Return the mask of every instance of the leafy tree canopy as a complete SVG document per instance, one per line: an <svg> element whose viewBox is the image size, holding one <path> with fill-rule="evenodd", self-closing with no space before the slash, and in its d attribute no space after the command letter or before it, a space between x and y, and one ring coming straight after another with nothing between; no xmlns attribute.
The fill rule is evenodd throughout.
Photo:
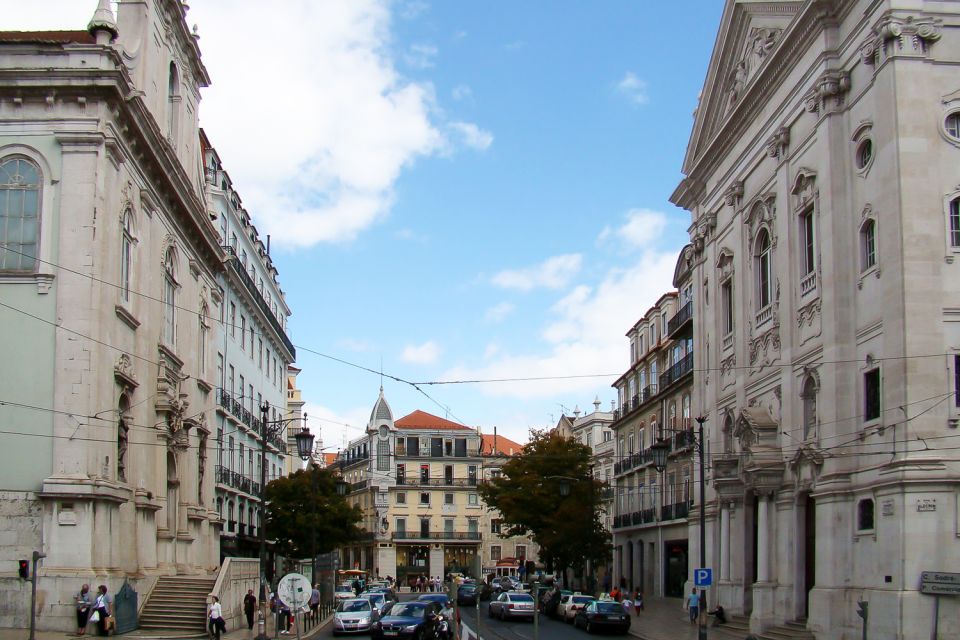
<svg viewBox="0 0 960 640"><path fill-rule="evenodd" d="M548 565L561 570L571 567L582 570L586 559L602 563L610 554L610 537L603 524L600 511L597 507L603 483L591 478L591 449L577 441L565 439L552 432L532 431L530 441L524 447L522 453L504 464L501 476L481 486L479 490L486 504L500 512L504 518L500 536L528 535L541 547L540 556ZM560 483L566 483L569 488L569 496L561 496Z"/></svg>
<svg viewBox="0 0 960 640"><path fill-rule="evenodd" d="M336 494L336 476L332 470L313 467L270 482L265 488L266 509L266 536L275 540L277 552L287 556L299 558L310 557L315 537L317 554L328 552L358 539L360 532L357 524L361 518L361 510L348 504L345 498Z"/></svg>

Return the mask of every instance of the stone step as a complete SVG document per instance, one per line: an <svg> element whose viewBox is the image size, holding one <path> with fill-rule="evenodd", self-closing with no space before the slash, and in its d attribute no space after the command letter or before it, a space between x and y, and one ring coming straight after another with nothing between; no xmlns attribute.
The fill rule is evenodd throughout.
<svg viewBox="0 0 960 640"><path fill-rule="evenodd" d="M140 615L157 614L173 614L182 613L186 615L198 615L203 616L206 612L207 608L202 606L182 605L165 605L161 606L146 606Z"/></svg>
<svg viewBox="0 0 960 640"><path fill-rule="evenodd" d="M175 629L204 629L206 624L206 619L203 617L198 618L193 616L167 615L150 615L144 614L139 619L139 627L144 628Z"/></svg>
<svg viewBox="0 0 960 640"><path fill-rule="evenodd" d="M189 596L177 594L152 594L148 601L153 602L182 602L186 601L193 602L206 602L208 594Z"/></svg>

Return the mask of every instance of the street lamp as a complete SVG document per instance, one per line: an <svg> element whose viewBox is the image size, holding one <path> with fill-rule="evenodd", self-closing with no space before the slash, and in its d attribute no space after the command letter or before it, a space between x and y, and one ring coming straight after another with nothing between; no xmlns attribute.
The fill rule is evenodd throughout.
<svg viewBox="0 0 960 640"><path fill-rule="evenodd" d="M305 413L303 419L304 425L298 433L294 437L297 446L298 454L302 461L306 462L311 459L313 452L313 446L315 437L306 426L307 414ZM316 528L314 525L311 529L311 585L317 584L316 573ZM315 518L317 491L317 475L315 470L312 465L306 465L311 475L312 490L311 495L314 516Z"/></svg>

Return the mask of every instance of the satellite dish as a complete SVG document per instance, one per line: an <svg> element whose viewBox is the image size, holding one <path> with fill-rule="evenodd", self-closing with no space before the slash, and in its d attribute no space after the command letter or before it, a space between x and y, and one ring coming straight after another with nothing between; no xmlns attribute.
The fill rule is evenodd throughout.
<svg viewBox="0 0 960 640"><path fill-rule="evenodd" d="M289 573L284 576L278 584L277 593L280 599L293 611L297 611L304 607L308 606L312 588L310 580L304 575L297 573Z"/></svg>

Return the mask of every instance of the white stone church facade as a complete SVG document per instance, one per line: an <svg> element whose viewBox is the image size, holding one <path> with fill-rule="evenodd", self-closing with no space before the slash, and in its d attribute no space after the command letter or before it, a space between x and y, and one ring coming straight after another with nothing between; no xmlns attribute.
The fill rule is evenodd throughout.
<svg viewBox="0 0 960 640"><path fill-rule="evenodd" d="M717 576L708 601L750 616L753 630L800 619L819 640L861 637L858 602L869 602L868 637L928 638L937 624L941 638L960 636L960 602L942 597L936 619L934 598L921 592L921 571L960 571L958 427L960 380L960 14L958 3L884 0L805 0L773 2L728 0L724 11L674 202L692 213L695 352L694 410L707 416L711 455L707 507L707 560ZM691 514L691 558L699 558L696 511Z"/></svg>

